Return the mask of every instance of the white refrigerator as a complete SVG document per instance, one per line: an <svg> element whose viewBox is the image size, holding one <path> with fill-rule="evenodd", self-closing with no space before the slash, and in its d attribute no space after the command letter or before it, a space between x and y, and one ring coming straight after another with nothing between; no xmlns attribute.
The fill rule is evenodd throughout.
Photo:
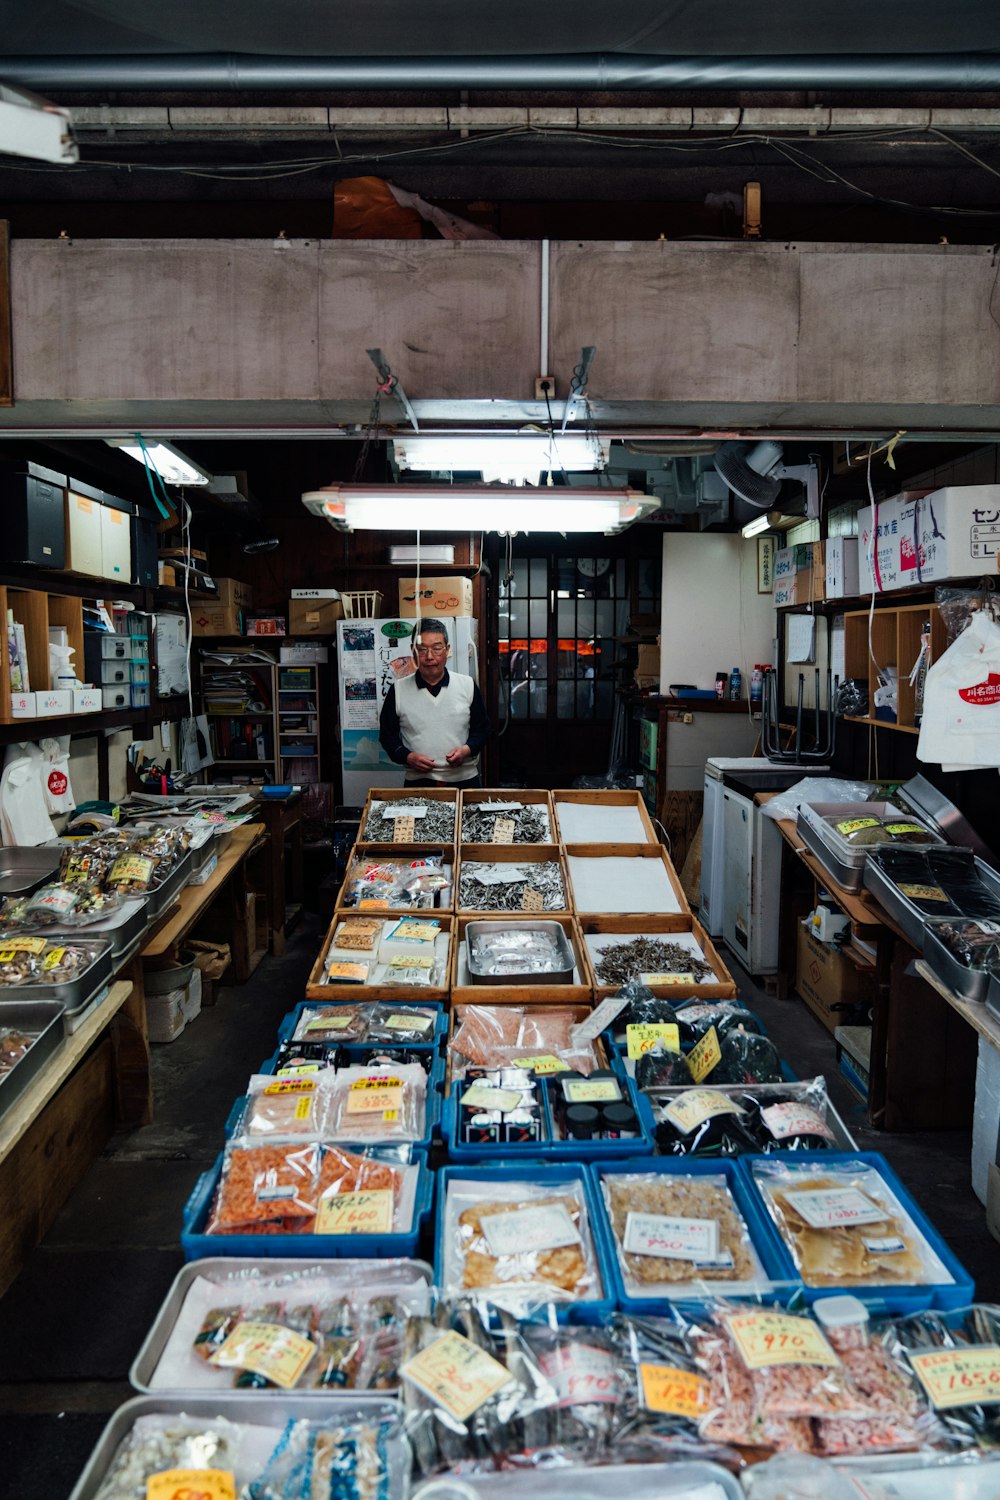
<svg viewBox="0 0 1000 1500"><path fill-rule="evenodd" d="M344 804L361 805L372 787L398 787L403 784L404 770L391 761L379 744L379 717L386 694L395 681L414 671L410 642L414 622L393 618L340 620L337 624L337 654L340 744ZM472 676L478 683L477 621L469 616L444 620L451 644L448 669Z"/></svg>

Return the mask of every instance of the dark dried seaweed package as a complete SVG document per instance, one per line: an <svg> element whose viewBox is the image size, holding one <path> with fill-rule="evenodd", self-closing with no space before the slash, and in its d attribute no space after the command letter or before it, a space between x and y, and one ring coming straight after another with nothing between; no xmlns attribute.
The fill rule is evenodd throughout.
<svg viewBox="0 0 1000 1500"><path fill-rule="evenodd" d="M694 1083L686 1057L680 1053L664 1050L655 1050L636 1059L635 1081L638 1088L643 1091L656 1088L690 1086Z"/></svg>
<svg viewBox="0 0 1000 1500"><path fill-rule="evenodd" d="M882 847L869 854L868 859L886 875L904 897L922 914L932 917L961 916L961 911L953 902L930 864L927 853L911 849Z"/></svg>
<svg viewBox="0 0 1000 1500"><path fill-rule="evenodd" d="M719 1038L721 1059L705 1080L712 1084L741 1084L781 1082L782 1078L779 1053L767 1037L742 1031L730 1031Z"/></svg>
<svg viewBox="0 0 1000 1500"><path fill-rule="evenodd" d="M972 851L954 848L944 849L936 848L928 853L928 862L936 881L942 888L956 909L968 917L990 920L1000 920L1000 901L980 878ZM941 911L938 915L948 915Z"/></svg>

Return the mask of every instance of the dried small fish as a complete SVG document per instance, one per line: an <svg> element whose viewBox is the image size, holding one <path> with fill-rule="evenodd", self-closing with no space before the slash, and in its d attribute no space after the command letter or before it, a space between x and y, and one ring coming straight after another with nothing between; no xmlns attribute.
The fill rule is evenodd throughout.
<svg viewBox="0 0 1000 1500"><path fill-rule="evenodd" d="M566 910L566 895L559 864L553 861L520 864L476 862L463 862L459 880L459 906L466 910L497 912L520 912L531 909L531 899L526 903L526 893L535 891L542 902L540 909L550 911Z"/></svg>
<svg viewBox="0 0 1000 1500"><path fill-rule="evenodd" d="M505 803L495 804L486 802L465 807L463 813L461 838L464 843L482 844L494 842L497 824L500 819L509 819L513 826L511 836L506 842L516 844L534 844L552 842L552 837L547 813L540 807L524 803L516 811Z"/></svg>
<svg viewBox="0 0 1000 1500"><path fill-rule="evenodd" d="M394 842L396 819L416 812L413 843L451 843L455 834L456 806L454 801L442 801L431 799L392 799L391 804L373 802L363 837L370 842L390 843ZM385 816L381 810L386 807L394 814L390 817Z"/></svg>
<svg viewBox="0 0 1000 1500"><path fill-rule="evenodd" d="M611 945L599 950L595 967L596 976L601 984L621 986L643 974L680 973L692 973L696 983L713 982L716 976L710 964L695 954L693 950L680 944L640 935L629 943Z"/></svg>

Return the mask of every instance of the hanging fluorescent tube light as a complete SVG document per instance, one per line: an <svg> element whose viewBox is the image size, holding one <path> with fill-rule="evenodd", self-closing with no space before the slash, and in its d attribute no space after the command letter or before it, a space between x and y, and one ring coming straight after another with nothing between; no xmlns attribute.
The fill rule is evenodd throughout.
<svg viewBox="0 0 1000 1500"><path fill-rule="evenodd" d="M741 534L746 539L750 539L771 529L771 522L769 514L765 512L755 517L743 526Z"/></svg>
<svg viewBox="0 0 1000 1500"><path fill-rule="evenodd" d="M126 453L141 464L148 463L165 483L177 486L207 486L214 476L201 468L170 444L162 440L151 440L144 445L133 438L105 439L109 445Z"/></svg>
<svg viewBox="0 0 1000 1500"><path fill-rule="evenodd" d="M533 488L474 486L425 486L334 485L301 495L304 506L342 530L435 531L489 531L503 534L534 532L593 532L611 534L658 509L658 501L636 490L556 487Z"/></svg>
<svg viewBox="0 0 1000 1500"><path fill-rule="evenodd" d="M393 439L394 459L401 470L428 472L481 472L484 482L535 484L548 472L581 472L603 470L607 465L609 444L585 433L510 432L501 434L472 435L453 433L406 434Z"/></svg>

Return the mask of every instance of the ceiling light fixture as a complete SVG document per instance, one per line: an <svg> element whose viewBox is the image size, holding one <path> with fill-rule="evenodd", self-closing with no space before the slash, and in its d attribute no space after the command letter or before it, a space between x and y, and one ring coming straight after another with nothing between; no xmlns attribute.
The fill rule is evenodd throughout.
<svg viewBox="0 0 1000 1500"><path fill-rule="evenodd" d="M769 513L763 513L750 521L743 526L741 534L746 539L750 539L771 529Z"/></svg>
<svg viewBox="0 0 1000 1500"><path fill-rule="evenodd" d="M127 438L110 438L105 440L109 445L126 453L141 464L148 463L165 483L177 486L208 486L213 477L209 472L203 469L172 445L160 439L152 440L144 443L137 441L135 435Z"/></svg>
<svg viewBox="0 0 1000 1500"><path fill-rule="evenodd" d="M548 472L581 472L603 470L608 462L609 444L585 433L548 433L534 431L475 435L452 433L433 433L405 434L393 439L394 459L401 470L428 472L480 472L485 482L536 483Z"/></svg>
<svg viewBox="0 0 1000 1500"><path fill-rule="evenodd" d="M636 490L556 487L524 488L492 488L488 486L444 486L430 484L405 486L335 485L302 494L305 507L341 530L436 531L488 531L504 534L538 532L592 532L613 534L658 509L658 501Z"/></svg>

